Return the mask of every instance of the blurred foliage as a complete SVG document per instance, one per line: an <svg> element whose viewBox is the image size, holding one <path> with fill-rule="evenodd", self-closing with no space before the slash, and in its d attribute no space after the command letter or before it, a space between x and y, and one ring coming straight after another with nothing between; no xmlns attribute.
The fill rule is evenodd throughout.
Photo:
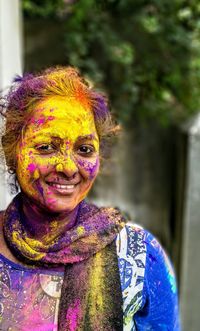
<svg viewBox="0 0 200 331"><path fill-rule="evenodd" d="M45 18L49 17L53 17L61 10L65 8L65 6L63 0L43 0L42 2L42 4L40 0L31 1L33 0L23 0L22 3L23 9L26 15L30 17L37 16Z"/></svg>
<svg viewBox="0 0 200 331"><path fill-rule="evenodd" d="M106 91L113 107L120 120L127 123L131 123L137 119L155 118L163 125L178 123L200 110L200 3L196 0L185 1L181 0L154 0L150 1L140 0L42 0L22 0L25 18L41 17L64 21L64 27L60 32L64 35L66 55L66 63L79 67L84 74L98 86Z"/></svg>

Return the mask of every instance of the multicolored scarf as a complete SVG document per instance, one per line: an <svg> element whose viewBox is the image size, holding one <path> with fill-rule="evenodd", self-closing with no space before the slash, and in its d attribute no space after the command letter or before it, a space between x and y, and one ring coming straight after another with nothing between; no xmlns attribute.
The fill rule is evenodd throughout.
<svg viewBox="0 0 200 331"><path fill-rule="evenodd" d="M124 220L118 210L111 208L99 208L84 201L80 204L77 219L76 225L54 241L49 245L45 245L38 240L34 240L28 236L25 225L21 216L21 194L18 194L11 203L4 214L4 236L9 247L16 257L26 263L38 265L65 265L65 273L60 304L59 321L59 331L98 331L102 330L111 331L123 329L122 297L120 284L117 255L116 254L115 239L117 234L124 225Z"/></svg>

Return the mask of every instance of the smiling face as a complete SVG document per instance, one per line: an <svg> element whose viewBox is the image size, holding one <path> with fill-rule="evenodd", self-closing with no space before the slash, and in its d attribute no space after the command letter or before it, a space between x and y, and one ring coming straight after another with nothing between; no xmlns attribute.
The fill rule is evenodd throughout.
<svg viewBox="0 0 200 331"><path fill-rule="evenodd" d="M89 191L99 171L99 140L95 125L93 114L91 110L83 106L77 101L58 96L49 97L38 103L33 110L32 115L28 122L21 139L17 146L17 178L22 191L35 202L47 210L54 212L70 212L83 200Z"/></svg>

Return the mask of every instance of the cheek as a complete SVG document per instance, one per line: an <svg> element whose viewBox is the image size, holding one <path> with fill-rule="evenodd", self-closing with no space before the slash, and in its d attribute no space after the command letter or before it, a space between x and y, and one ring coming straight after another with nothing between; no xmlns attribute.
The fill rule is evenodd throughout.
<svg viewBox="0 0 200 331"><path fill-rule="evenodd" d="M32 151L26 151L23 149L20 153L20 150L17 159L17 175L22 181L24 177L25 178L37 179L42 175L46 173L51 166L51 162L50 161L46 159L42 159L39 157L33 154Z"/></svg>
<svg viewBox="0 0 200 331"><path fill-rule="evenodd" d="M29 156L27 152L26 154L24 150L23 151L19 151L19 153L17 159L17 172L18 176L23 177L21 178L25 177L27 178L34 171L36 167L33 161L31 156Z"/></svg>
<svg viewBox="0 0 200 331"><path fill-rule="evenodd" d="M79 168L83 175L85 177L91 180L95 179L98 173L99 169L99 157L97 157L94 161L84 160L78 160L78 164Z"/></svg>

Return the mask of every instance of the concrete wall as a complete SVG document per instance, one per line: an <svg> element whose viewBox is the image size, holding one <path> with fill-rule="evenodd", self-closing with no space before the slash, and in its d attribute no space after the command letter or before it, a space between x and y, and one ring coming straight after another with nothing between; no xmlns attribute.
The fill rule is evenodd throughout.
<svg viewBox="0 0 200 331"><path fill-rule="evenodd" d="M185 181L181 191L182 201L181 222L179 222L179 231L182 235L180 249L180 297L183 328L183 331L199 331L200 327L200 316L199 311L200 293L199 286L200 264L199 251L200 253L200 113L185 126L184 125L182 132L183 136L183 140L185 140Z"/></svg>
<svg viewBox="0 0 200 331"><path fill-rule="evenodd" d="M21 26L21 19L20 0L0 0L0 90L5 93L11 82L14 76L21 73L22 63L22 47L21 43L22 39ZM1 170L0 175L0 209L4 208L10 200L10 196L6 187L6 182L5 175L3 175ZM2 125L1 121L0 125Z"/></svg>

